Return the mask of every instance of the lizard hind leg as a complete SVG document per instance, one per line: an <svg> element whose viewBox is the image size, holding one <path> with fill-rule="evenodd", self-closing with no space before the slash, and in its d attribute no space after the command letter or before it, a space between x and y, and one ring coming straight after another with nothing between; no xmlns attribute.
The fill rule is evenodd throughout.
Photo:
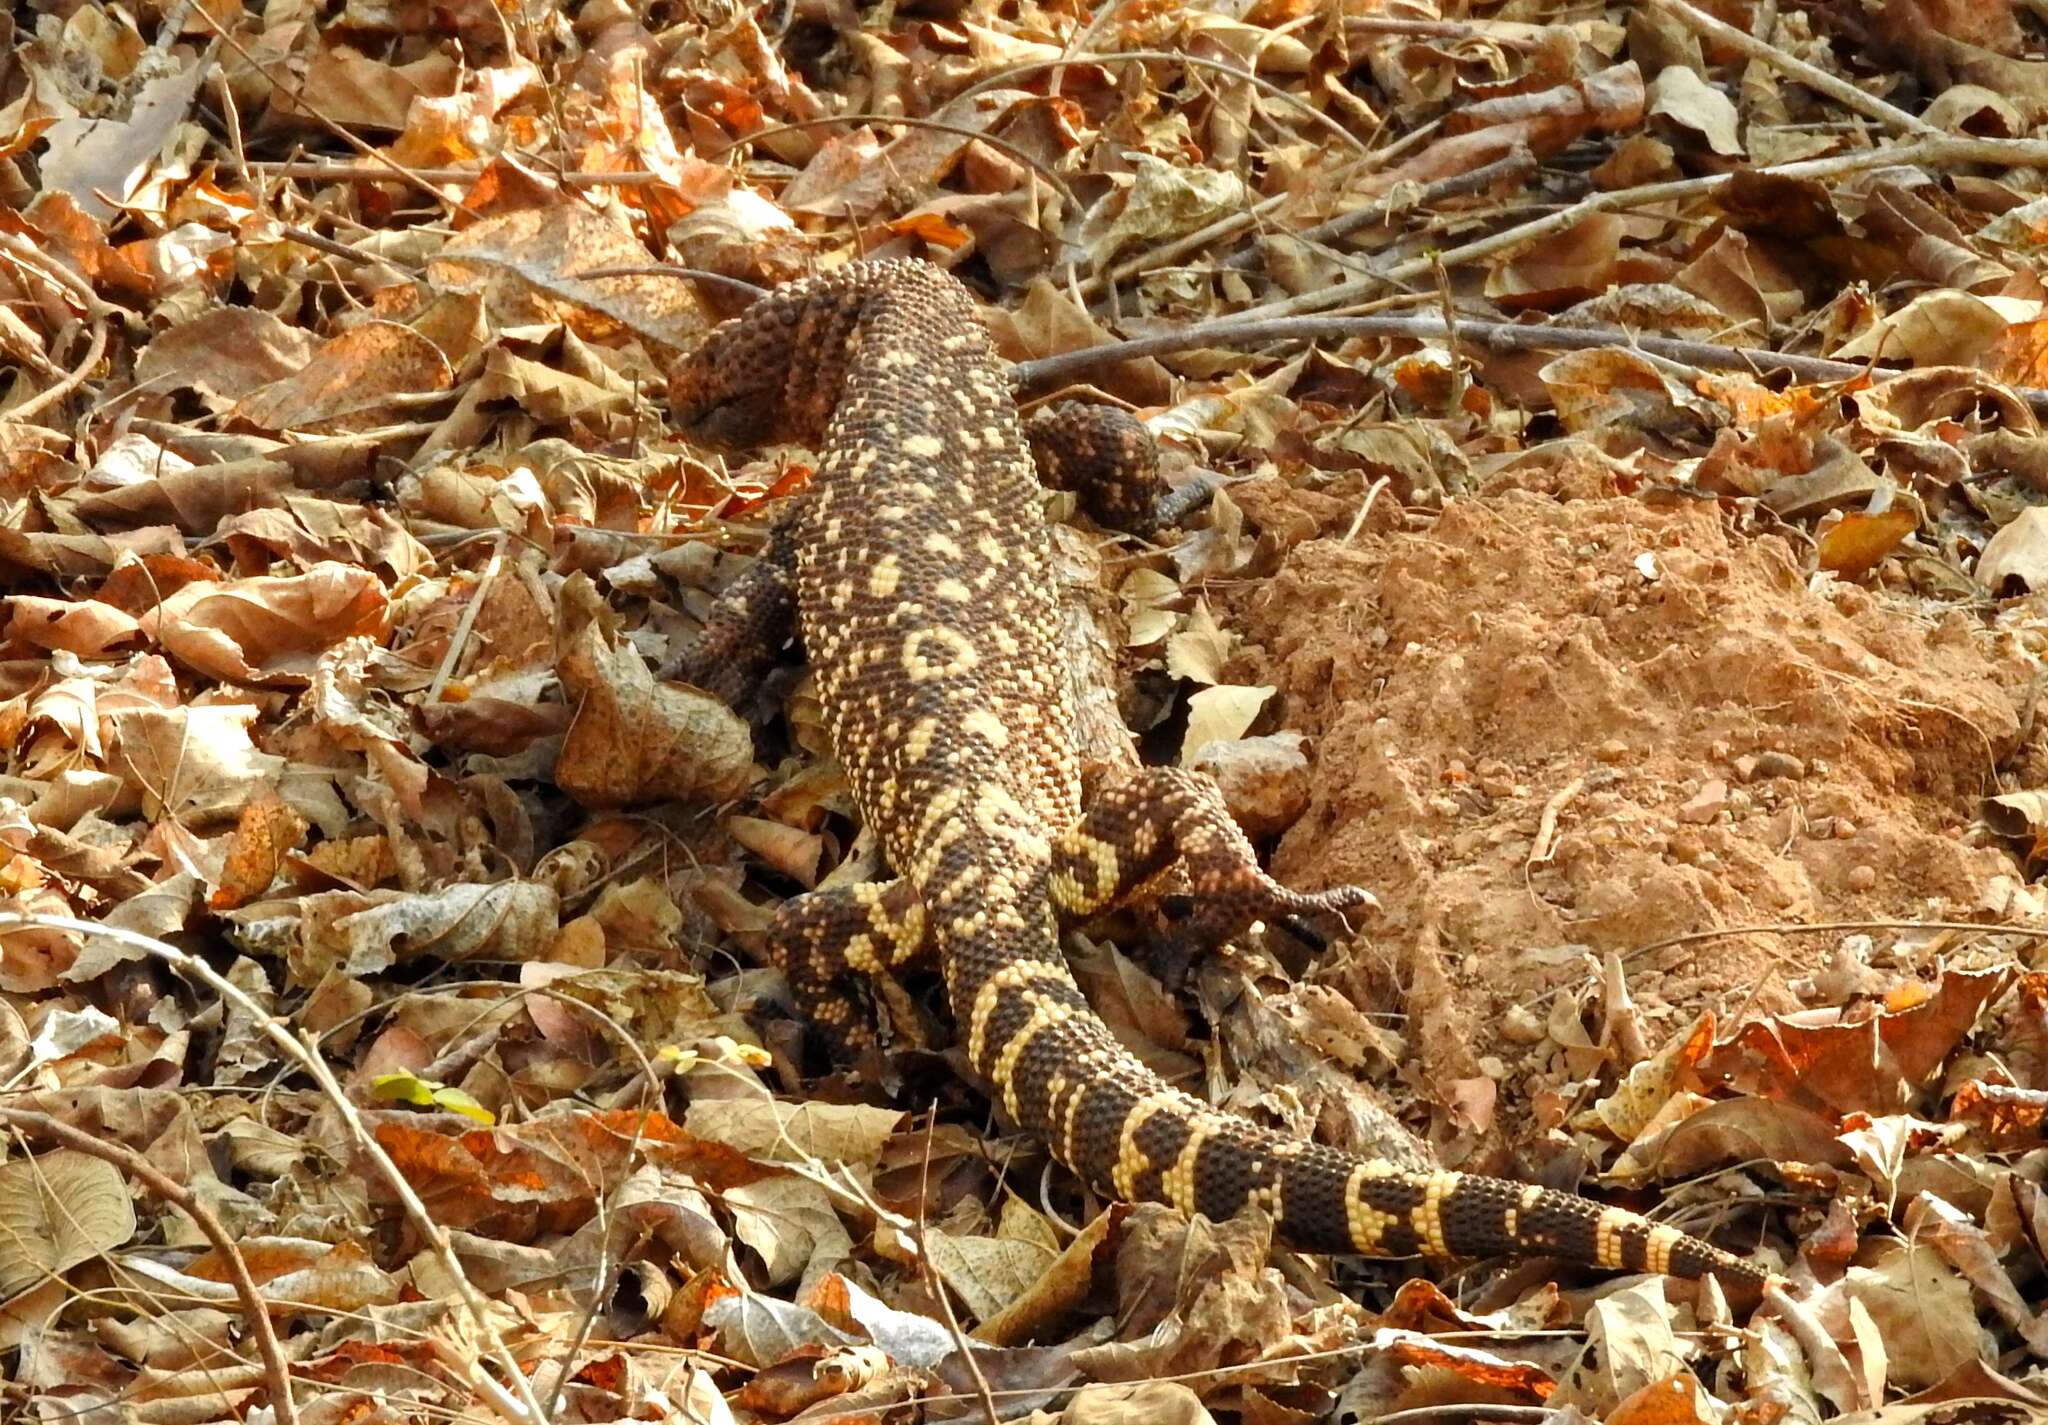
<svg viewBox="0 0 2048 1425"><path fill-rule="evenodd" d="M1114 407L1065 402L1037 411L1024 427L1041 482L1049 488L1073 492L1087 514L1103 527L1146 536L1166 522L1161 512L1171 512L1170 490L1159 474L1157 449L1144 423Z"/></svg>
<svg viewBox="0 0 2048 1425"><path fill-rule="evenodd" d="M927 961L932 950L921 901L908 881L899 879L826 888L792 898L779 907L768 931L769 953L788 980L799 1014L806 1018L836 1065L851 1062L864 1049L879 1044L875 1022L858 990L863 978L878 982Z"/></svg>
<svg viewBox="0 0 2048 1425"><path fill-rule="evenodd" d="M1055 906L1064 919L1079 919L1118 904L1176 863L1184 874L1184 887L1161 906L1166 929L1147 961L1183 968L1191 956L1217 948L1261 920L1275 921L1377 906L1369 891L1347 886L1309 894L1283 886L1260 867L1252 844L1230 814L1215 781L1202 773L1150 766L1100 791L1082 819L1055 840L1051 887Z"/></svg>
<svg viewBox="0 0 2048 1425"><path fill-rule="evenodd" d="M787 517L772 530L765 548L718 597L706 615L701 633L660 665L659 675L704 689L735 709L757 690L781 656L784 647L797 633L794 573L797 542L793 517Z"/></svg>

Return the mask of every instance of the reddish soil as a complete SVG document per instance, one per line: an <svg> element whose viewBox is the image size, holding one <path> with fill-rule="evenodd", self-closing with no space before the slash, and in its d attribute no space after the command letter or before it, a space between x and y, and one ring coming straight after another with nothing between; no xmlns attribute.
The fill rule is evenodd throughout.
<svg viewBox="0 0 2048 1425"><path fill-rule="evenodd" d="M2026 751L2028 664L1978 613L1808 576L1811 554L1780 534L1739 531L1716 502L1621 495L1597 467L1567 465L1534 480L1524 472L1421 517L1388 504L1346 543L1361 496L1295 491L1276 479L1239 490L1249 520L1296 540L1275 575L1238 588L1228 618L1248 641L1232 674L1279 686L1278 725L1309 734L1319 763L1312 806L1276 851L1276 871L1294 884L1364 883L1384 904L1354 953L1324 972L1366 1009L1403 1014L1428 1098L1492 1054L1506 1104L1530 1093L1552 992L1596 985L1600 960L1693 931L1787 922L2004 918L2037 905L2014 856L1977 818L1998 770ZM1628 987L1652 1030L1673 1031L1701 1010L1795 1009L1794 983L1837 956L1846 934L1733 934L1628 960ZM1899 954L1933 956L1924 931Z"/></svg>

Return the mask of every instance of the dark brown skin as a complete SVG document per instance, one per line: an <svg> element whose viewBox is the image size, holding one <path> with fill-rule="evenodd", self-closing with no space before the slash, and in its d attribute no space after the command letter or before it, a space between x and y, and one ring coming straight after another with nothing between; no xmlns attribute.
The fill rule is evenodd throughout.
<svg viewBox="0 0 2048 1425"><path fill-rule="evenodd" d="M670 402L686 435L727 448L801 439L821 449L819 473L788 523L798 627L854 798L900 879L799 897L781 912L774 936L806 1011L841 1046L868 1034L840 972L881 973L935 954L971 1062L1009 1111L1097 1191L1224 1219L1255 1203L1275 1216L1282 1237L1303 1250L1440 1257L1542 1252L1607 1267L1762 1284L1762 1268L1638 1215L1545 1188L1437 1169L1408 1145L1365 1158L1273 1133L1167 1086L1118 1044L1076 988L1059 946L1059 921L1113 905L1177 859L1198 912L1186 933L1210 944L1263 920L1370 905L1362 889L1294 893L1269 879L1206 777L1154 768L1110 789L1083 814L1070 682L1062 662L1041 497L1004 368L991 350L970 295L954 279L920 263L857 263L779 290L721 328L671 376Z"/></svg>

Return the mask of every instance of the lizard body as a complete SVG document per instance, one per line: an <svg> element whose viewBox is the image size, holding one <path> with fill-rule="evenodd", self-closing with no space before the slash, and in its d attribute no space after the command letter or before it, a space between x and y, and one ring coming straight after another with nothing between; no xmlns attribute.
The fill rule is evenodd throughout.
<svg viewBox="0 0 2048 1425"><path fill-rule="evenodd" d="M847 1043L863 1032L841 971L881 972L935 954L969 1059L1010 1114L1098 1192L1227 1219L1254 1203L1274 1215L1281 1237L1304 1250L1441 1257L1535 1252L1618 1268L1762 1283L1761 1267L1633 1213L1548 1188L1448 1171L1404 1150L1371 1158L1276 1134L1164 1084L1118 1043L1082 997L1062 956L1059 922L1112 904L1176 861L1185 867L1199 936L1214 941L1260 919L1370 903L1364 891L1291 892L1267 878L1206 777L1151 768L1082 806L1071 682L1061 660L1042 497L1006 376L964 287L925 263L861 262L784 287L720 328L671 375L669 403L686 435L726 449L799 438L820 450L818 474L785 525L773 582L793 595L795 619L854 798L900 879L801 896L786 904L773 933L799 1000L826 1032Z"/></svg>

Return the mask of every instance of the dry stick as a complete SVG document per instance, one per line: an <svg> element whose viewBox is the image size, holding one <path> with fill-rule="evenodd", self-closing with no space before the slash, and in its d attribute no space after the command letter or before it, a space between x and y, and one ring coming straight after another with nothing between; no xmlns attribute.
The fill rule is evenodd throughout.
<svg viewBox="0 0 2048 1425"><path fill-rule="evenodd" d="M1839 77L1795 57L1781 49L1696 8L1685 0L1654 0L1691 29L1785 73L1803 85L1894 131L1923 137L1941 135L1940 129Z"/></svg>
<svg viewBox="0 0 2048 1425"><path fill-rule="evenodd" d="M1504 32L1527 31L1537 27L1515 22L1478 21L1470 22L1414 20L1375 16L1347 16L1342 23L1346 32L1424 38L1474 39L1496 38Z"/></svg>
<svg viewBox="0 0 2048 1425"><path fill-rule="evenodd" d="M1318 291L1244 310L1239 316L1261 318L1292 316L1343 305L1428 273L1436 260L1451 268L1491 258L1568 229L1594 214L1707 196L1736 176L1733 172L1588 195L1569 207L1430 257L1413 258L1376 274L1353 278ZM1747 174L1822 181L1872 169L1897 166L1969 163L2032 168L2048 167L2048 140L2024 139L2006 140L1945 136L1879 149L1747 170Z"/></svg>
<svg viewBox="0 0 2048 1425"><path fill-rule="evenodd" d="M108 322L125 314L102 299L84 279L35 247L28 239L14 234L0 234L0 255L24 273L36 277L77 303L94 325L86 356L77 368L61 377L53 386L0 415L0 425L27 423L49 406L59 402L84 383L106 352Z"/></svg>
<svg viewBox="0 0 2048 1425"><path fill-rule="evenodd" d="M1105 364L1206 347L1262 345L1273 342L1373 337L1435 342L1469 338L1497 351L1568 351L1626 347L1695 367L1726 370L1783 369L1804 383L1844 382L1867 376L1882 379L1908 374L1902 369L1642 334L1612 327L1570 328L1460 319L1455 332L1438 316L1377 315L1373 316L1301 316L1256 320L1234 317L1194 325L1176 332L1106 344L1021 363L1014 368L1014 380L1022 390L1069 379L1077 372ZM2048 391L2025 389L2019 393L2038 410L2048 414Z"/></svg>
<svg viewBox="0 0 2048 1425"><path fill-rule="evenodd" d="M1331 243L1401 212L1428 207L1448 199L1480 192L1498 183L1529 177L1540 165L1527 145L1518 141L1507 155L1462 174L1438 180L1409 195L1397 188L1361 208L1297 232L1276 232L1271 236L1307 245ZM1227 257L1222 265L1227 269L1247 270L1261 263L1261 254L1254 248Z"/></svg>
<svg viewBox="0 0 2048 1425"><path fill-rule="evenodd" d="M930 1167L938 1110L934 1103L925 1133L918 1209L913 1228L920 1275L941 1309L956 1350L977 1390L989 1425L1000 1425L1001 1420L989 1382L958 1319L947 1288L930 1256L926 1231L925 1206L928 1200Z"/></svg>
<svg viewBox="0 0 2048 1425"><path fill-rule="evenodd" d="M139 1154L118 1143L104 1141L44 1113L0 1107L0 1120L30 1137L48 1139L95 1158L144 1183L154 1194L187 1214L223 1260L231 1284L239 1298L264 1369L273 1410L280 1425L297 1425L298 1414L291 1390L289 1370L263 1298L236 1243L213 1212L198 1197Z"/></svg>
<svg viewBox="0 0 2048 1425"><path fill-rule="evenodd" d="M1020 76L1048 69L1059 70L1075 65L1107 66L1126 61L1184 64L1215 71L1246 82L1301 113L1333 134L1338 140L1369 160L1374 155L1370 147L1338 122L1297 95L1245 69L1213 59L1168 51L1139 50L1085 55L1026 62L1000 71L957 93L941 107L941 112Z"/></svg>
<svg viewBox="0 0 2048 1425"><path fill-rule="evenodd" d="M250 1015L261 1031L307 1072L336 1109L359 1149L384 1179L453 1282L479 1341L508 1379L501 1383L468 1360L472 1385L510 1425L544 1425L546 1419L531 1384L490 1317L490 1305L467 1276L446 1232L432 1217L409 1180L374 1137L321 1055L286 1030L283 1022L204 961L152 936L67 916L0 912L0 928L58 930L86 937L101 936L139 950L200 981Z"/></svg>
<svg viewBox="0 0 2048 1425"><path fill-rule="evenodd" d="M1075 31L1061 47L1061 59L1072 60L1091 43L1100 29L1123 8L1124 0L1107 0L1090 16L1085 25ZM1065 66L1057 66L1052 70L1047 87L1048 96L1057 99L1062 95Z"/></svg>
<svg viewBox="0 0 2048 1425"><path fill-rule="evenodd" d="M26 238L16 234L0 233L0 252L18 266L31 272L53 286L60 288L78 304L87 316L97 318L123 315L122 311L103 300L83 277L40 250Z"/></svg>
<svg viewBox="0 0 2048 1425"><path fill-rule="evenodd" d="M278 230L288 241L340 258L356 262L381 262L414 277L420 276L423 270L421 266L389 254L370 254L344 243L304 228L280 223Z"/></svg>
<svg viewBox="0 0 2048 1425"><path fill-rule="evenodd" d="M1369 206L1296 233L1280 232L1273 235L1310 243L1341 237L1406 206L1422 207L1443 198L1484 187L1501 178L1526 176L1536 162L1519 143L1513 154L1465 174L1433 184L1409 200L1402 200L1398 191ZM1285 192L1267 197L1243 212L1231 214L1184 236L1147 251L1079 284L1083 297L1092 297L1106 286L1164 266L1256 224L1261 217L1296 196ZM1330 176L1330 182L1338 185L1358 171L1377 172L1398 159L1399 144L1377 151L1369 161L1356 161ZM1257 250L1248 250L1225 260L1224 267L1246 270L1258 262ZM1517 155L1525 161L1519 167L1513 162Z"/></svg>
<svg viewBox="0 0 2048 1425"><path fill-rule="evenodd" d="M1702 370L1784 371L1805 384L1845 383L1865 378L1880 382L1911 374L1911 368L1872 365L1778 352L1764 348L1736 347L1639 333L1612 327L1570 328L1460 319L1454 331L1438 316L1372 316L1300 316L1255 320L1237 316L1194 325L1176 332L1095 346L1016 364L1012 382L1021 392L1067 380L1077 373L1103 365L1186 350L1220 346L1250 347L1273 342L1371 337L1429 341L1477 340L1494 351L1579 351L1621 347ZM2040 417L2048 420L2048 388L2010 387Z"/></svg>
<svg viewBox="0 0 2048 1425"><path fill-rule="evenodd" d="M1285 192L1269 196L1245 211L1227 215L1193 232L1144 252L1115 266L1106 272L1094 273L1078 285L1083 299L1093 298L1105 288L1167 265L1218 240L1232 236L1253 225L1265 214L1285 203L1294 195Z"/></svg>
<svg viewBox="0 0 2048 1425"><path fill-rule="evenodd" d="M573 279L593 279L623 276L651 276L693 280L727 287L753 299L766 295L768 289L746 280L710 270L671 264L648 263L615 265L569 272L563 275Z"/></svg>

